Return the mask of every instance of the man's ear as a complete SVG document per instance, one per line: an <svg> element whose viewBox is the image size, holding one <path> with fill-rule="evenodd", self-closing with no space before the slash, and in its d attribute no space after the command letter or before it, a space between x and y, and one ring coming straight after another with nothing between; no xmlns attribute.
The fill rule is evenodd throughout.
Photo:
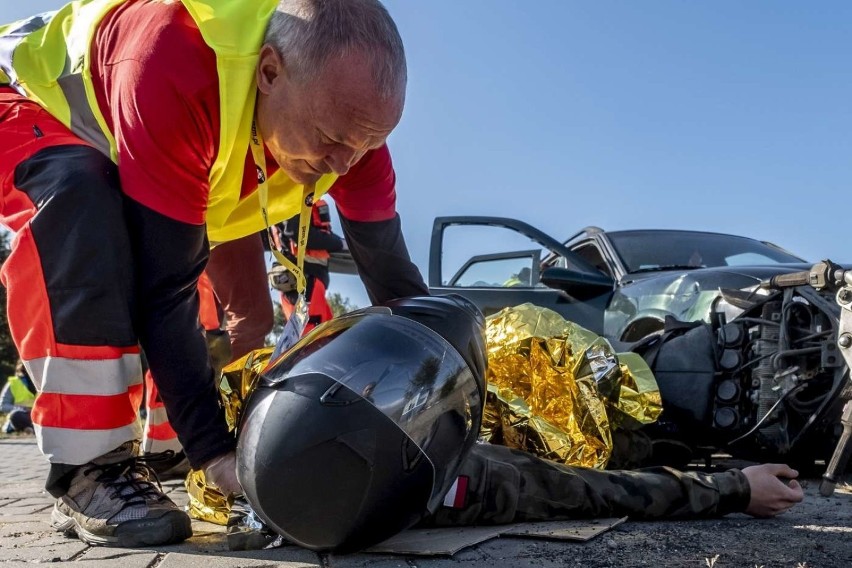
<svg viewBox="0 0 852 568"><path fill-rule="evenodd" d="M273 87L273 84L285 73L283 61L277 50L271 44L264 44L260 49L256 75L257 86L260 91L265 94L269 94Z"/></svg>

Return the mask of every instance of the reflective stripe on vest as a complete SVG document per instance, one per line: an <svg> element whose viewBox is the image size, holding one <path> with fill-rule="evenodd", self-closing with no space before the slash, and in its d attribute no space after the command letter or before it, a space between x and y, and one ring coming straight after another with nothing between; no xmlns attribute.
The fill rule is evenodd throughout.
<svg viewBox="0 0 852 568"><path fill-rule="evenodd" d="M310 263L318 265L327 266L330 257L330 253L323 249L306 249L304 259L306 263ZM291 254L295 256L297 253L298 248L295 242L291 241L290 248Z"/></svg>
<svg viewBox="0 0 852 568"><path fill-rule="evenodd" d="M47 12L6 26L0 26L0 85L14 87L23 95L27 94L16 83L16 76L12 67L12 56L16 47L28 34L45 26L50 20L55 12Z"/></svg>
<svg viewBox="0 0 852 568"><path fill-rule="evenodd" d="M95 102L94 92L91 86L88 54L90 42L79 39L91 37L97 23L106 12L123 0L99 0L95 2L82 2L67 5L57 11L45 13L0 29L0 64L12 87L22 94L37 102L77 135L115 161L114 141Z"/></svg>
<svg viewBox="0 0 852 568"><path fill-rule="evenodd" d="M279 0L181 0L198 27L205 42L215 53L219 78L220 128L217 156L211 168L206 223L210 242L230 241L265 229L257 192L240 197L256 94L255 69L267 24ZM5 80L28 97L37 102L84 140L88 141L116 162L117 154L114 137L108 129L98 106L91 78L89 52L98 24L107 13L128 0L78 0L47 16L40 16L0 28L0 83ZM281 222L299 213L302 187L279 170L269 180L271 200L267 207L270 224ZM317 182L315 197L319 198L329 190L337 176L325 175Z"/></svg>

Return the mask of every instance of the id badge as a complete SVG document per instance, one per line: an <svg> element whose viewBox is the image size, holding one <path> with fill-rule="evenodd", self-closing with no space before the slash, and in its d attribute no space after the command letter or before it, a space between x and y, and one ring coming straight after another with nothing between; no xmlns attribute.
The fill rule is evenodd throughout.
<svg viewBox="0 0 852 568"><path fill-rule="evenodd" d="M286 351L296 343L300 338L303 332L308 319L308 305L304 294L299 295L292 314L285 324L282 332L277 341L270 360L275 360L278 356Z"/></svg>

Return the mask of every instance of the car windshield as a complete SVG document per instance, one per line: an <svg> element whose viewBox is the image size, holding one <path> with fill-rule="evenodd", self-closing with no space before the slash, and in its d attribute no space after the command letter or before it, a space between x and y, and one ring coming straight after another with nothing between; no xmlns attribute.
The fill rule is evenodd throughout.
<svg viewBox="0 0 852 568"><path fill-rule="evenodd" d="M763 265L804 262L805 261L775 246L748 238L722 234L681 231L649 231L624 231L608 232L607 234L628 272L634 272L728 266Z"/></svg>

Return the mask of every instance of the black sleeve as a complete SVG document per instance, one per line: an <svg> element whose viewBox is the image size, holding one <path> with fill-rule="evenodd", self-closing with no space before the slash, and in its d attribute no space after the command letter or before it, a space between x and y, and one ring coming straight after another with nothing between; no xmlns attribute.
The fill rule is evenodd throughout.
<svg viewBox="0 0 852 568"><path fill-rule="evenodd" d="M745 510L749 504L751 493L748 481L739 469L720 473L681 472L667 467L648 468L636 471L611 471L569 466L540 458L529 453L491 444L475 444L462 464L459 475L467 480L457 504L439 508L423 525L462 526L628 516L634 519L689 518L716 517Z"/></svg>
<svg viewBox="0 0 852 568"><path fill-rule="evenodd" d="M237 443L228 430L209 358L203 330L199 322L199 305L197 281L207 262L209 251L205 227L177 222L127 198L126 212L133 248L139 304L137 329L140 341L171 423L174 428L192 466L196 468L208 461L233 449Z"/></svg>
<svg viewBox="0 0 852 568"><path fill-rule="evenodd" d="M323 230L310 224L308 233L307 248L310 249L323 250L331 253L343 250L343 245L342 238L335 234L329 231Z"/></svg>
<svg viewBox="0 0 852 568"><path fill-rule="evenodd" d="M309 223L307 246L308 249L324 250L330 253L343 250L343 243L342 238L332 232L323 230L315 225ZM283 236L296 243L300 219L300 215L297 215L281 223Z"/></svg>
<svg viewBox="0 0 852 568"><path fill-rule="evenodd" d="M419 295L428 295L429 292L417 267L411 262L403 236L399 216L386 221L370 222L356 222L345 218L338 209L340 220L347 243L369 297L373 304L379 304L397 298Z"/></svg>

